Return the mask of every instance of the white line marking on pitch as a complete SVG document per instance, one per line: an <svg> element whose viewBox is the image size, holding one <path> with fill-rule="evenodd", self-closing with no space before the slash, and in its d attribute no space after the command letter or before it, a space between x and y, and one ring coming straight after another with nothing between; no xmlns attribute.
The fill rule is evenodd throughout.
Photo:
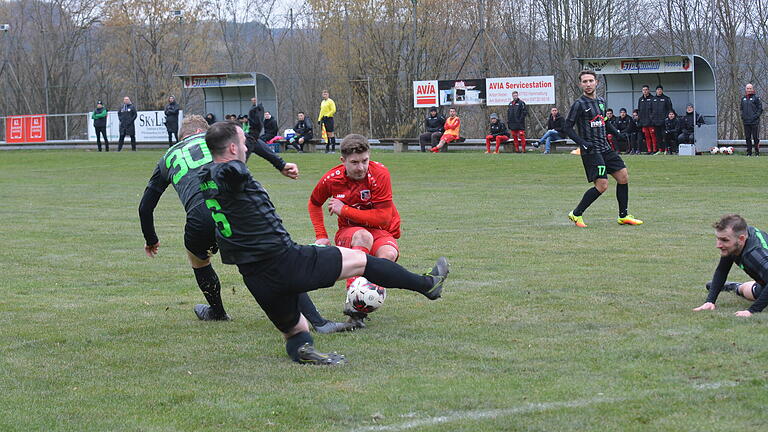
<svg viewBox="0 0 768 432"><path fill-rule="evenodd" d="M484 410L456 412L441 416L421 419L394 425L378 425L356 428L352 431L402 431L415 428L466 420L475 420L490 419L520 414L526 414L566 408L579 408L597 404L623 402L630 399L626 397L613 398L601 397L577 400L566 402L554 402L532 403L505 409ZM739 382L727 381L696 384L690 387L699 390L715 390L721 388L738 386ZM633 399L638 399L653 394L651 391L646 394L634 395Z"/></svg>

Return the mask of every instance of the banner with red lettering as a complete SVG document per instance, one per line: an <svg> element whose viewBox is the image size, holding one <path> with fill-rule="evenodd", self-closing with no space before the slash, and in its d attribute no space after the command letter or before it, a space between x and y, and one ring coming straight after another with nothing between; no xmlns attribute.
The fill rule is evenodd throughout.
<svg viewBox="0 0 768 432"><path fill-rule="evenodd" d="M512 92L517 91L519 98L529 105L535 105L539 104L550 105L555 105L554 76L528 76L522 77L490 78L486 79L486 84L487 106L496 106L507 105L512 99Z"/></svg>
<svg viewBox="0 0 768 432"><path fill-rule="evenodd" d="M431 80L429 81L413 81L414 103L414 108L422 108L436 106L438 105L438 80Z"/></svg>
<svg viewBox="0 0 768 432"><path fill-rule="evenodd" d="M42 114L38 115L7 116L6 120L6 143L38 143L46 141L46 115Z"/></svg>

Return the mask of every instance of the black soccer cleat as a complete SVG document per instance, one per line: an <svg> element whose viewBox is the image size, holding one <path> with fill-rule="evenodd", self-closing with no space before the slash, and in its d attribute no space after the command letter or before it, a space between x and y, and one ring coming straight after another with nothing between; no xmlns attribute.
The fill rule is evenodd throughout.
<svg viewBox="0 0 768 432"><path fill-rule="evenodd" d="M345 356L337 353L321 353L315 350L314 346L309 343L306 343L298 349L299 358L297 362L302 364L323 365L342 365L347 363Z"/></svg>
<svg viewBox="0 0 768 432"><path fill-rule="evenodd" d="M435 300L441 297L444 282L450 271L450 265L445 257L440 257L431 271L424 275L429 276L433 279L433 285L431 289L423 293L428 298L431 300Z"/></svg>
<svg viewBox="0 0 768 432"><path fill-rule="evenodd" d="M732 282L726 281L723 286L722 291L731 292L736 292L741 283L737 282ZM710 290L712 281L708 281L705 286L707 291L709 291Z"/></svg>
<svg viewBox="0 0 768 432"><path fill-rule="evenodd" d="M194 311L196 315L200 320L205 321L230 321L231 319L229 315L225 313L221 317L220 315L216 315L212 312L212 308L208 305L202 304L196 304L194 307Z"/></svg>
<svg viewBox="0 0 768 432"><path fill-rule="evenodd" d="M349 322L339 322L327 321L326 323L320 326L313 326L316 332L322 334L329 334L339 332L350 331L355 329L357 327L355 325Z"/></svg>
<svg viewBox="0 0 768 432"><path fill-rule="evenodd" d="M343 310L343 314L350 317L350 322L354 320L362 322L364 320L368 317L367 313L359 311L353 308L351 302L347 301L344 306ZM364 323L360 328L364 327Z"/></svg>

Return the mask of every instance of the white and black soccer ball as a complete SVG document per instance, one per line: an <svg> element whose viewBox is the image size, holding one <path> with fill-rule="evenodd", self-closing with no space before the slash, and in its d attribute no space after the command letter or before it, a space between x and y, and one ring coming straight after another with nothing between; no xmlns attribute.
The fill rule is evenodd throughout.
<svg viewBox="0 0 768 432"><path fill-rule="evenodd" d="M713 147L710 149L710 153L714 155L718 154L720 151L718 147Z"/></svg>
<svg viewBox="0 0 768 432"><path fill-rule="evenodd" d="M731 146L727 146L729 147L725 147L725 149L724 154L731 155L734 153L734 148Z"/></svg>
<svg viewBox="0 0 768 432"><path fill-rule="evenodd" d="M727 151L727 147L724 146L719 148L719 152L722 154L728 154Z"/></svg>
<svg viewBox="0 0 768 432"><path fill-rule="evenodd" d="M359 277L352 282L347 291L347 301L355 311L366 313L370 313L376 310L382 306L386 298L386 289L370 282L365 277Z"/></svg>

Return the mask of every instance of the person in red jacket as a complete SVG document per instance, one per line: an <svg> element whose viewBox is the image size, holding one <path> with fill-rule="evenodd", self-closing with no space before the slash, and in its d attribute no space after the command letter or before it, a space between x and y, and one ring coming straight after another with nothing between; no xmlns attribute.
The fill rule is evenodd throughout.
<svg viewBox="0 0 768 432"><path fill-rule="evenodd" d="M308 203L308 209L318 245L331 245L325 226L322 206L327 202L327 212L338 217L338 228L334 240L336 246L360 250L368 254L395 262L399 255L399 247L397 241L401 234L400 227L401 220L392 198L392 188L389 171L383 164L370 160L370 147L366 137L356 134L350 134L343 139L340 146L341 163L325 173L314 188ZM361 327L366 314L345 307L344 313L350 316L351 320ZM353 282L355 278L347 279L347 288Z"/></svg>
<svg viewBox="0 0 768 432"><path fill-rule="evenodd" d="M449 108L449 117L445 120L444 127L444 132L437 146L431 148L431 152L435 153L439 152L448 143L458 140L460 136L460 121L455 108Z"/></svg>

